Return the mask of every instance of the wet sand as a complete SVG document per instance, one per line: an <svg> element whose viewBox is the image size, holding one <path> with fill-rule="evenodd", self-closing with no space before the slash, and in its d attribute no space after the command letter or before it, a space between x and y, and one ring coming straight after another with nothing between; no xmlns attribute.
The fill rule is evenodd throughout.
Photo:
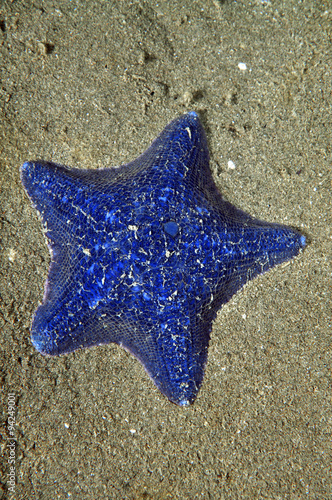
<svg viewBox="0 0 332 500"><path fill-rule="evenodd" d="M2 459L3 482L1 498L74 499L326 499L332 497L331 444L331 63L332 12L321 2L237 2L216 0L207 2L77 2L8 2L0 9L1 109L0 132L1 238L0 297L1 302L2 416L8 418L8 394L15 394L15 495L9 493L10 428L6 428ZM137 360L116 345L94 348L55 358L42 357L31 345L29 332L32 316L42 297L50 259L39 220L20 183L19 168L24 161L39 158L81 168L112 167L136 158L170 120L191 109L199 112L208 136L214 178L226 200L260 219L292 225L305 232L310 244L296 259L254 280L221 309L213 327L204 382L195 404L187 409L174 406L159 393Z"/></svg>

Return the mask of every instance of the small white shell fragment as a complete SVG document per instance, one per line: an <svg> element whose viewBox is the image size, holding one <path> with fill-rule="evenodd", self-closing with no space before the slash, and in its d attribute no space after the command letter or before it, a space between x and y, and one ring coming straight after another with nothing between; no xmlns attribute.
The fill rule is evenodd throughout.
<svg viewBox="0 0 332 500"><path fill-rule="evenodd" d="M228 169L235 169L236 167L235 163L233 161L229 160L227 164L228 165Z"/></svg>
<svg viewBox="0 0 332 500"><path fill-rule="evenodd" d="M238 64L238 68L242 71L248 70L247 69L247 65L245 63L241 62L239 63Z"/></svg>

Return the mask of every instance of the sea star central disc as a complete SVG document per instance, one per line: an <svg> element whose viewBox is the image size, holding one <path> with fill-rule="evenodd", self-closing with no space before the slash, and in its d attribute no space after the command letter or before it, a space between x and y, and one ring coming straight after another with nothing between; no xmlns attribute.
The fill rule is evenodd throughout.
<svg viewBox="0 0 332 500"><path fill-rule="evenodd" d="M51 262L43 303L36 309L31 330L32 343L42 354L59 355L86 347L114 342L124 347L139 359L158 388L174 403L184 406L193 402L202 383L212 322L219 308L231 298L248 280L278 264L294 257L305 244L305 236L289 227L256 220L225 201L215 186L209 167L209 156L205 134L196 112L191 112L171 122L144 153L139 158L121 167L92 170L73 169L42 161L25 162L21 170L23 185L42 219L51 254Z"/></svg>

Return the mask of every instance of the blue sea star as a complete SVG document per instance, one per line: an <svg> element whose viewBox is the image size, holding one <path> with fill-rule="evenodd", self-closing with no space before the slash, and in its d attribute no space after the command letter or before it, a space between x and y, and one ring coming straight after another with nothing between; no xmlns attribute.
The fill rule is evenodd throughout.
<svg viewBox="0 0 332 500"><path fill-rule="evenodd" d="M58 355L86 347L114 342L122 346L138 358L159 389L174 403L185 407L194 401L202 383L212 322L219 308L225 303L250 279L278 264L294 257L305 245L305 237L299 232L286 226L259 221L239 210L223 199L216 187L209 168L209 155L205 134L197 114L191 111L170 123L151 145L139 158L121 167L92 170L73 169L42 161L25 162L20 171L23 185L42 219L51 254L51 262L43 302L36 310L31 329L32 344L43 354Z"/></svg>

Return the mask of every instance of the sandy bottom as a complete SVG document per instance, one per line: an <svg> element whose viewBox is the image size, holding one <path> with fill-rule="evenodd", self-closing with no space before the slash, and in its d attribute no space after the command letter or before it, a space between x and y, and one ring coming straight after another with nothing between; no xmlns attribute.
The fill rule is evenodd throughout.
<svg viewBox="0 0 332 500"><path fill-rule="evenodd" d="M75 499L326 499L332 497L331 470L331 114L331 12L323 2L237 1L55 2L7 2L0 10L0 44L1 72L0 109L1 261L0 265L2 413L6 428L1 464L3 483L0 498ZM305 233L310 243L300 256L251 282L220 311L213 327L204 384L193 407L177 408L159 393L138 362L122 349L112 344L55 358L42 357L31 345L29 330L33 313L42 299L49 263L49 254L37 215L20 184L19 167L24 161L40 158L84 169L119 165L138 156L170 120L191 109L199 112L207 132L214 178L225 198L256 217L297 227Z"/></svg>

